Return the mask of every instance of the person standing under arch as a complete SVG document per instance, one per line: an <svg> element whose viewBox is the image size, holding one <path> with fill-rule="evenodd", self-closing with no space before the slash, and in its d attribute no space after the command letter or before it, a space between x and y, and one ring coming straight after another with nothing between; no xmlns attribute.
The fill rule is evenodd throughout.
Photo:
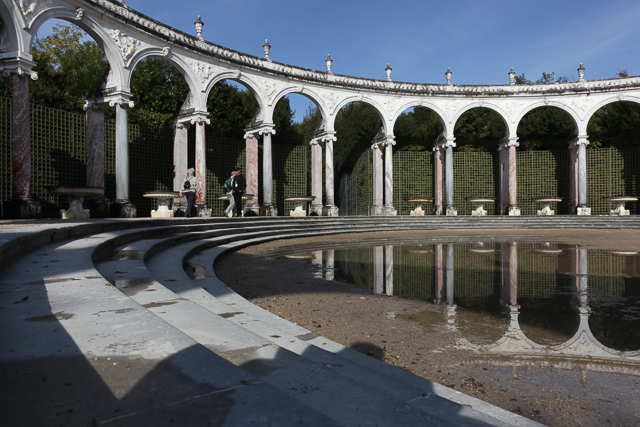
<svg viewBox="0 0 640 427"><path fill-rule="evenodd" d="M187 171L187 175L183 183L182 188L179 194L179 197L185 196L187 200L187 205L185 213L185 217L192 217L191 213L194 205L196 194L201 195L201 190L197 179L195 176L195 169L190 167Z"/></svg>
<svg viewBox="0 0 640 427"><path fill-rule="evenodd" d="M233 196L235 204L234 208L235 216L242 217L242 207L241 202L247 185L244 176L242 176L240 167L236 167L234 170L235 174L233 181Z"/></svg>

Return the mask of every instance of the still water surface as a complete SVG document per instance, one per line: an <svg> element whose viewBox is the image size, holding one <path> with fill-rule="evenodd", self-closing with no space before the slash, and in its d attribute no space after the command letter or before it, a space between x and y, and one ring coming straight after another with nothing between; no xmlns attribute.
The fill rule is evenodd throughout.
<svg viewBox="0 0 640 427"><path fill-rule="evenodd" d="M640 375L640 256L638 252L601 250L550 242L468 242L416 243L388 242L366 247L355 244L278 254L315 265L315 275L324 279L350 283L374 293L422 300L443 306L442 314L431 311L404 316L406 320L417 321L427 328L439 324L459 333L458 344L492 360L502 357L524 361L545 361L557 366L578 363L586 370Z"/></svg>

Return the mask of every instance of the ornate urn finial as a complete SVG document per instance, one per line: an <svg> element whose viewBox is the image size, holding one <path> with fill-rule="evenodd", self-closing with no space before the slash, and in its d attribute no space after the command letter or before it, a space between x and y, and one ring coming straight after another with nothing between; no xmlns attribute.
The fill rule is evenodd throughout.
<svg viewBox="0 0 640 427"><path fill-rule="evenodd" d="M580 63L580 67L577 70L579 74L579 80L580 82L584 82L585 81L584 76L585 68L584 68L582 63Z"/></svg>
<svg viewBox="0 0 640 427"><path fill-rule="evenodd" d="M201 36L204 24L202 20L200 15L198 15L197 19L194 23L196 28L197 36L197 37L199 40L203 40L202 36Z"/></svg>
<svg viewBox="0 0 640 427"><path fill-rule="evenodd" d="M387 76L387 81L391 81L391 74L392 68L390 67L390 63L388 63L386 69L385 67L385 71Z"/></svg>
<svg viewBox="0 0 640 427"><path fill-rule="evenodd" d="M271 45L268 43L268 39L265 39L265 44L262 46L264 51L265 58L270 61L271 61L270 57L269 57Z"/></svg>
<svg viewBox="0 0 640 427"><path fill-rule="evenodd" d="M445 73L447 81L446 85L451 85L451 79L452 71L451 73L449 66L446 73Z"/></svg>
<svg viewBox="0 0 640 427"><path fill-rule="evenodd" d="M512 66L509 73L508 73L510 81L510 85L515 85L515 74L516 74L513 69L513 67Z"/></svg>
<svg viewBox="0 0 640 427"><path fill-rule="evenodd" d="M333 60L331 58L329 53L325 61L327 69L327 73L331 74L332 73L331 68Z"/></svg>

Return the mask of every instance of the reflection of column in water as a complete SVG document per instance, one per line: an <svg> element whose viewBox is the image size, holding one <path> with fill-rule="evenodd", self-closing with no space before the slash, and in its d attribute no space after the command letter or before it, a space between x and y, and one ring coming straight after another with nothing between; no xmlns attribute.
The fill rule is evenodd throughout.
<svg viewBox="0 0 640 427"><path fill-rule="evenodd" d="M327 250L326 253L325 276L326 280L334 280L335 278L334 267L335 269L335 251L333 250Z"/></svg>
<svg viewBox="0 0 640 427"><path fill-rule="evenodd" d="M447 244L446 275L445 273L446 285L447 306L448 317L447 321L449 329L455 330L456 307L454 303L454 249L453 244Z"/></svg>
<svg viewBox="0 0 640 427"><path fill-rule="evenodd" d="M501 243L500 258L500 268L501 266L500 275L501 275L500 282L500 304L508 305L510 300L509 296L510 290L509 258L510 252L508 243Z"/></svg>
<svg viewBox="0 0 640 427"><path fill-rule="evenodd" d="M319 267L314 271L313 276L316 278L322 279L323 278L322 265L322 256L323 252L321 251L313 251L314 258L311 263Z"/></svg>
<svg viewBox="0 0 640 427"><path fill-rule="evenodd" d="M578 309L580 305L580 248L576 245L570 249L570 265L567 272L571 275L572 278L571 282L573 289L571 300L571 305L573 309Z"/></svg>
<svg viewBox="0 0 640 427"><path fill-rule="evenodd" d="M516 242L512 242L509 246L509 277L510 281L509 292L509 301L511 306L513 307L517 306L517 293L518 271L517 244Z"/></svg>
<svg viewBox="0 0 640 427"><path fill-rule="evenodd" d="M434 258L435 270L434 268L435 280L435 303L441 303L443 299L444 282L443 257L443 246L444 245L440 244L435 245Z"/></svg>
<svg viewBox="0 0 640 427"><path fill-rule="evenodd" d="M383 247L377 246L373 248L373 290L374 294L382 294L384 289L384 256Z"/></svg>
<svg viewBox="0 0 640 427"><path fill-rule="evenodd" d="M385 246L385 295L393 295L393 246Z"/></svg>
<svg viewBox="0 0 640 427"><path fill-rule="evenodd" d="M588 310L588 272L587 253L587 249L580 249L579 252L579 293L581 314L584 310Z"/></svg>

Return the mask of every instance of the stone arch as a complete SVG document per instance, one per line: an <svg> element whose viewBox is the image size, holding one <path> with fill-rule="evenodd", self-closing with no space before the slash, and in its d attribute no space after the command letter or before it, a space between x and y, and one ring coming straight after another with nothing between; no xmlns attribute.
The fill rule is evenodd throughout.
<svg viewBox="0 0 640 427"><path fill-rule="evenodd" d="M475 108L485 108L496 112L502 120L505 126L505 138L515 136L515 131L517 128L516 124L514 129L514 123L508 120L509 116L506 111L496 104L490 102L474 101L459 109L450 124L450 129L453 134L456 124L463 114ZM513 131L514 135L511 135Z"/></svg>
<svg viewBox="0 0 640 427"><path fill-rule="evenodd" d="M392 135L393 128L389 129L390 122L384 111L383 107L377 102L371 98L359 95L352 95L337 102L335 107L331 113L328 125L331 129L335 129L335 120L337 115L336 113L343 107L352 102L360 102L368 104L376 110L382 122L382 128L386 135Z"/></svg>
<svg viewBox="0 0 640 427"><path fill-rule="evenodd" d="M272 113L280 99L289 94L298 94L304 96L315 103L322 116L322 123L326 126L328 122L328 118L329 114L328 109L322 101L321 97L316 93L312 90L305 87L301 87L296 85L297 86L289 86L282 90L277 94L274 97L270 111ZM333 130L331 129L324 129L327 130Z"/></svg>
<svg viewBox="0 0 640 427"><path fill-rule="evenodd" d="M21 51L29 53L28 45L32 41L28 40L25 40L24 35L19 22L16 22L16 16L22 16L19 14L13 13L4 3L0 3L0 15L2 18L4 29L0 35L0 47L4 48L8 46L8 52ZM14 3L12 3L13 8L17 10L18 6Z"/></svg>
<svg viewBox="0 0 640 427"><path fill-rule="evenodd" d="M580 123L583 123L575 111L563 103L555 101L548 101L540 100L529 105L520 112L515 121L516 130L521 121L525 115L536 108L549 106L559 108L568 113L574 122L575 126L575 135L578 136L581 130L580 127ZM586 134L586 124L583 132Z"/></svg>
<svg viewBox="0 0 640 427"><path fill-rule="evenodd" d="M104 52L112 73L111 77L116 84L120 86L126 86L127 79L124 68L124 62L117 47L110 36L107 30L98 24L89 16L85 16L79 20L76 19L75 11L60 8L46 9L35 18L31 25L31 33L35 34L40 27L47 21L54 19L58 19L63 20L80 28L88 34L100 47ZM34 38L32 36L28 50L29 54L32 50Z"/></svg>
<svg viewBox="0 0 640 427"><path fill-rule="evenodd" d="M605 106L617 102L634 102L640 104L640 95L617 95L612 97L604 99L599 102L586 112L584 120L587 126L590 121L595 113L600 109Z"/></svg>
<svg viewBox="0 0 640 427"><path fill-rule="evenodd" d="M446 115L435 103L415 100L404 103L399 108L391 119L391 128L393 129L397 121L401 114L409 108L414 108L421 107L429 109L433 111L438 117L441 123L443 130L443 135L446 136L448 130L448 124L445 119Z"/></svg>
<svg viewBox="0 0 640 427"><path fill-rule="evenodd" d="M215 84L224 80L231 80L241 84L251 92L255 98L258 104L258 108L254 120L261 121L266 121L264 116L266 109L266 102L262 95L262 92L257 84L252 79L238 71L225 71L216 74L214 77L209 80L206 87L203 91L203 101L205 106Z"/></svg>

